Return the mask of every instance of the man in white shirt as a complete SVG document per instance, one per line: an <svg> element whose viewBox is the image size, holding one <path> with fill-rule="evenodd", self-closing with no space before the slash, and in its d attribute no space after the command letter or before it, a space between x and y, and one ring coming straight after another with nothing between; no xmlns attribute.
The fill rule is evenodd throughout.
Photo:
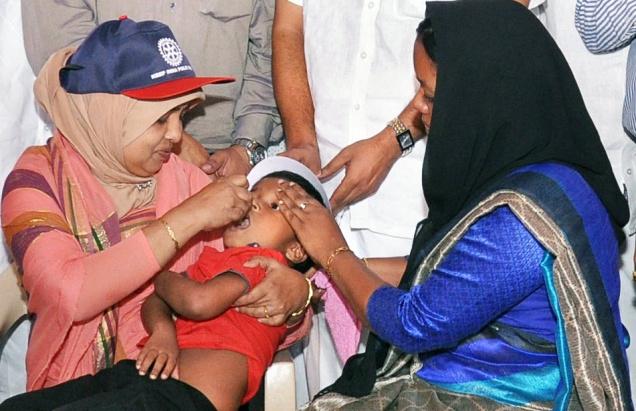
<svg viewBox="0 0 636 411"><path fill-rule="evenodd" d="M303 162L315 172L321 172L322 177L334 176L325 183L334 210L339 211L340 225L351 249L360 257L374 257L408 255L416 223L426 217L427 209L421 190L421 171L425 148L423 142L416 143L410 153L403 155L394 130L386 124L398 116L416 140L423 135L415 109L404 109L418 90L412 63L412 55L417 26L424 17L425 2L420 0L350 0L335 3L323 0L277 0L273 33L273 75L275 92L286 136L287 155ZM340 376L342 364L335 353L323 317L318 314L305 353L310 397Z"/></svg>

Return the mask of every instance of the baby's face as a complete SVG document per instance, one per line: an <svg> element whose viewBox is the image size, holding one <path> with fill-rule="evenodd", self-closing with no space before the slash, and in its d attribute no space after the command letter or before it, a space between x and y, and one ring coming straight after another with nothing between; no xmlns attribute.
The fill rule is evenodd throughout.
<svg viewBox="0 0 636 411"><path fill-rule="evenodd" d="M256 184L252 190L253 196L253 204L246 217L241 221L227 228L224 233L223 238L225 247L236 247L245 246L255 243L262 247L277 249L284 253L287 245L295 239L295 234L279 210L278 198L275 191L279 188L278 178L265 178Z"/></svg>

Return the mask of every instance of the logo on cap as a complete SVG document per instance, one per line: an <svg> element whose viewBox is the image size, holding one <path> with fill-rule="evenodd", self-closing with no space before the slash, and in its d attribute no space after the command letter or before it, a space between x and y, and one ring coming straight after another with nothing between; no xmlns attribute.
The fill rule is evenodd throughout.
<svg viewBox="0 0 636 411"><path fill-rule="evenodd" d="M159 40L157 44L158 49L161 55L166 62L168 64L173 67L177 67L182 63L183 59L183 54L179 46L175 40L171 38L166 38L164 37Z"/></svg>

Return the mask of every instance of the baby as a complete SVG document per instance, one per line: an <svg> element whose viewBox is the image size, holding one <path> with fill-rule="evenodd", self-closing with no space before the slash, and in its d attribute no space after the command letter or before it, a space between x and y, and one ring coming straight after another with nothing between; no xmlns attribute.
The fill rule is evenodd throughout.
<svg viewBox="0 0 636 411"><path fill-rule="evenodd" d="M262 280L266 273L261 267L249 268L242 265L254 256L264 256L298 267L303 263L311 263L291 228L278 208L277 191L280 179L296 183L323 204L328 204L326 194L313 174L298 162L284 157L276 157L261 161L248 176L253 195L253 207L242 221L226 229L223 235L224 252L207 247L196 263L188 269L187 277L167 271L159 274L155 281L155 293L144 304L142 311L143 321L150 336L140 354L136 365L142 375L152 368L150 378L156 378L161 371L162 378L167 378L174 370L178 353L179 379L201 391L219 410L234 409L251 399L257 392L262 378L286 332L286 326L273 327L261 324L258 320L230 309L234 301ZM179 316L173 328L171 317L172 311Z"/></svg>

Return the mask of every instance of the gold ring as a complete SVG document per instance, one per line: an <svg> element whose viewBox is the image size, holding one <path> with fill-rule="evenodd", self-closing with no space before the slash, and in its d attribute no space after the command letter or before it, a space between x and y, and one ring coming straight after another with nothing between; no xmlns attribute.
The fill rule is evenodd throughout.
<svg viewBox="0 0 636 411"><path fill-rule="evenodd" d="M302 210L305 210L306 206L307 208L307 203L305 202L303 202L299 204L299 208Z"/></svg>
<svg viewBox="0 0 636 411"><path fill-rule="evenodd" d="M263 306L263 308L266 320L267 319L271 318L270 317L267 306Z"/></svg>

